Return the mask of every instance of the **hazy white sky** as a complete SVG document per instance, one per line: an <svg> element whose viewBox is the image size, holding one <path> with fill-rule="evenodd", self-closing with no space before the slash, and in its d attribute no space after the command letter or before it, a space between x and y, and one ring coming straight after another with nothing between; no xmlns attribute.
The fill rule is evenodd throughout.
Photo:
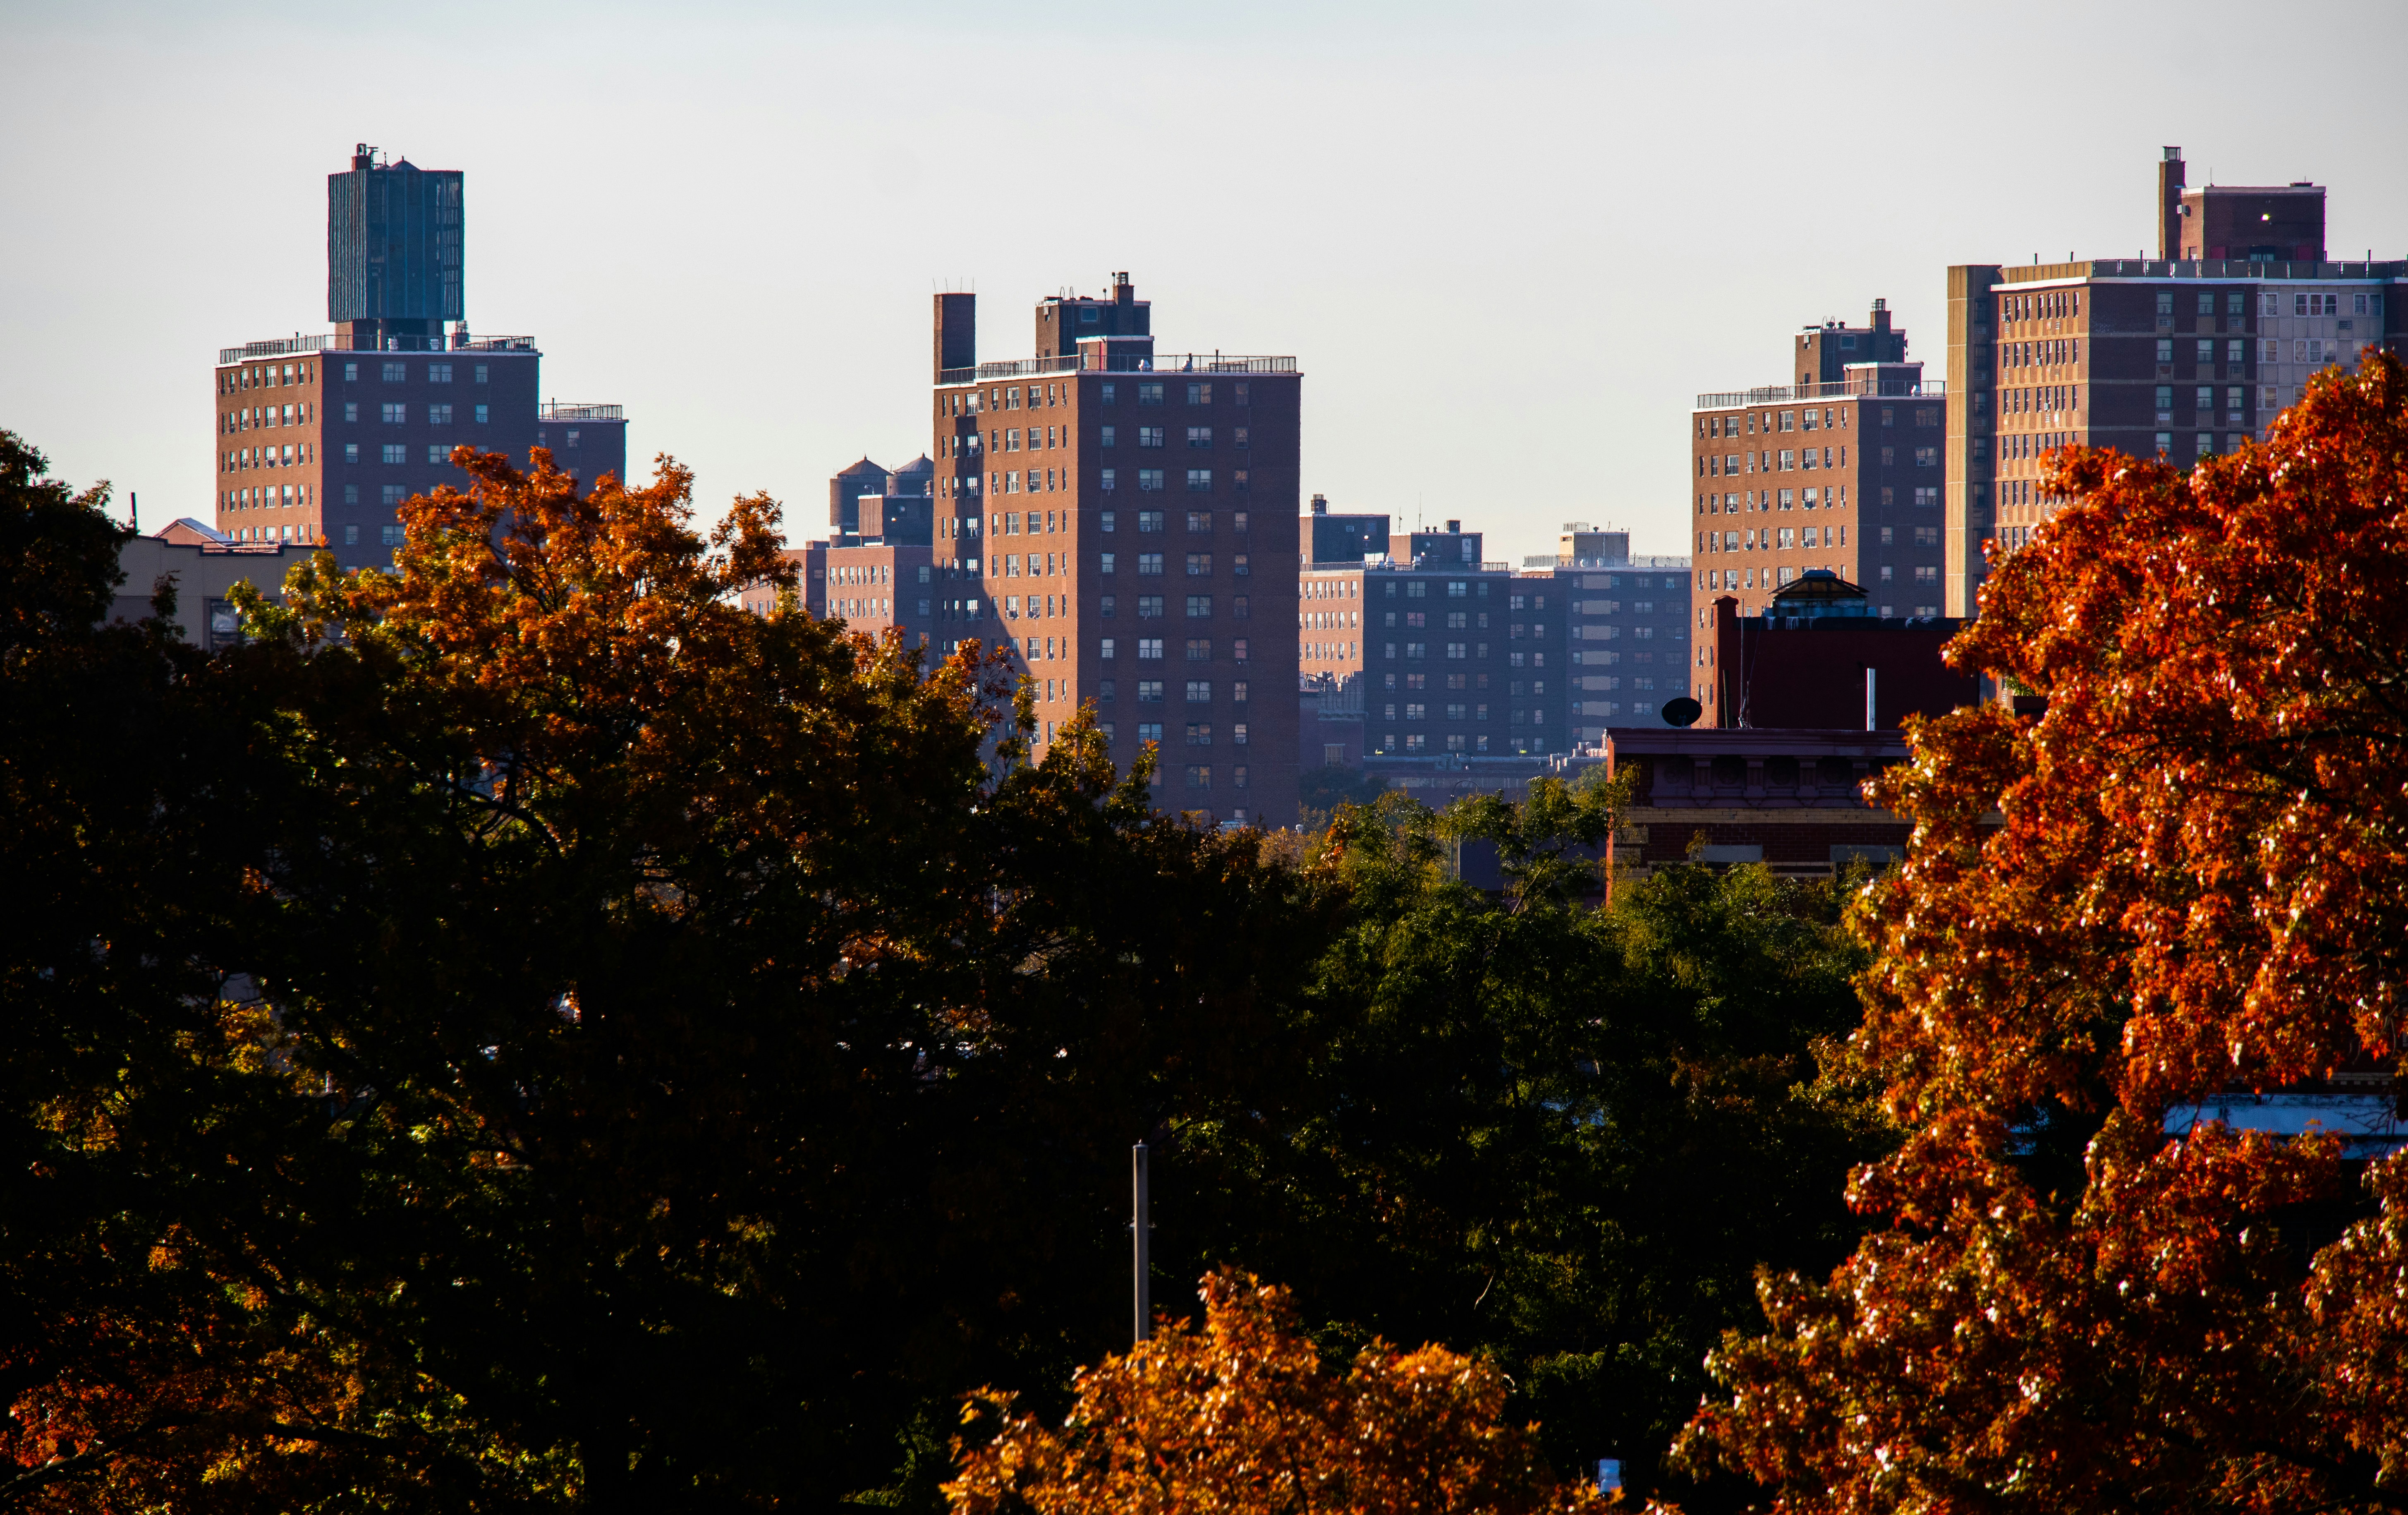
<svg viewBox="0 0 2408 1515"><path fill-rule="evenodd" d="M466 309L474 331L537 335L552 398L625 403L634 455L669 451L697 469L706 511L755 487L785 499L793 537L823 531L826 477L864 453L891 467L926 449L930 290L975 284L983 358L1026 355L1035 299L1130 269L1166 349L1297 354L1306 375L1303 486L1333 503L1486 528L1492 559L1547 550L1565 519L1631 526L1639 551L1686 550L1686 414L1695 392L1781 381L1791 330L1887 300L1937 378L1944 346L1943 268L1952 262L2153 253L2152 180L2160 144L2182 144L2196 181L2327 183L2334 255L2408 256L2408 165L2396 85L2408 7L2390 3L2093 5L2034 12L1941 4L1215 3L529 5L114 4L0 4L0 423L42 446L62 476L139 491L145 522L208 513L214 351L248 339L324 329L324 179L360 140L467 177Z"/></svg>

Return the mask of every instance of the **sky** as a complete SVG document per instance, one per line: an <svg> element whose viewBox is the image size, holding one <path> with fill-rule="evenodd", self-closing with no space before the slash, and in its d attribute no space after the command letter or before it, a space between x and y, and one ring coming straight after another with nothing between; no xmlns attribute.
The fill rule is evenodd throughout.
<svg viewBox="0 0 2408 1515"><path fill-rule="evenodd" d="M466 177L466 308L472 331L538 338L547 397L627 406L631 463L667 452L695 469L702 512L761 488L785 502L791 537L824 534L827 478L863 454L892 468L927 450L930 292L977 290L982 359L1028 355L1036 300L1130 272L1164 350L1295 354L1304 374L1302 488L1332 507L1484 529L1491 560L1550 552L1564 522L1628 527L1636 552L1687 550L1687 414L1697 393L1783 382L1792 332L1886 301L1936 379L1944 368L1944 270L1951 263L2155 254L2154 175L2163 144L2185 148L2194 182L2327 184L2331 255L2408 257L2408 170L2394 88L2408 7L2390 3L2116 4L2018 12L1956 4L1324 3L1309 0L818 4L156 5L0 0L0 423L43 449L59 477L139 494L145 524L209 513L215 351L251 339L325 330L324 189L357 141Z"/></svg>

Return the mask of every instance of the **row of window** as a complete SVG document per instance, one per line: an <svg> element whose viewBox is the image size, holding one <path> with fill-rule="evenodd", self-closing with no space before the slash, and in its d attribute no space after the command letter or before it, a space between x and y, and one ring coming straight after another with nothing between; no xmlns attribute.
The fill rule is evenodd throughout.
<svg viewBox="0 0 2408 1515"><path fill-rule="evenodd" d="M1706 415L1696 422L1698 435L1702 440L1717 440L1784 432L1848 428L1850 409L1843 406L1789 411ZM1935 428L1942 423L1940 406L1912 407L1912 426L1923 428ZM1883 428L1899 426L1899 406L1881 406L1877 419Z"/></svg>
<svg viewBox="0 0 2408 1515"><path fill-rule="evenodd" d="M1138 576L1160 576L1165 573L1166 553L1135 553L1135 571ZM1207 577L1213 573L1212 555L1209 553L1189 553L1184 557L1185 576ZM1101 575L1116 575L1119 553L1106 552L1098 556L1098 570ZM1233 576L1243 577L1250 576L1250 555L1240 554L1231 556L1230 569Z"/></svg>
<svg viewBox="0 0 2408 1515"><path fill-rule="evenodd" d="M1140 448L1163 448L1167 446L1168 428L1159 426L1139 426L1136 444ZM1210 449L1213 444L1213 429L1210 426L1187 426L1185 430L1185 445L1192 449ZM1247 449L1250 445L1250 427L1235 427L1230 434L1231 446ZM1117 428L1114 425L1100 427L1099 443L1104 448L1117 447ZM1054 428L1047 428L1049 433L1048 446L1053 445L1049 436ZM1007 438L1017 434L1007 432Z"/></svg>
<svg viewBox="0 0 2408 1515"><path fill-rule="evenodd" d="M1165 661L1167 638L1134 638L1133 655L1137 661ZM1209 662L1213 660L1213 643L1211 638L1185 638L1185 661ZM1249 661L1249 639L1238 638L1230 642L1230 661L1242 663ZM1118 639L1107 637L1099 641L1099 656L1102 660L1116 660L1118 652Z"/></svg>
<svg viewBox="0 0 2408 1515"><path fill-rule="evenodd" d="M1431 661L1431 643L1424 642L1383 642L1381 645L1384 660L1398 660L1400 656L1407 661ZM1491 642L1443 642L1438 644L1440 657L1445 660L1487 659L1491 655ZM1512 650L1506 656L1510 667L1545 666L1545 653ZM1543 638L1543 628L1533 628L1534 632Z"/></svg>
<svg viewBox="0 0 2408 1515"><path fill-rule="evenodd" d="M221 454L221 472L239 471L255 468L271 468L305 464L313 460L315 454L311 442L244 448Z"/></svg>
<svg viewBox="0 0 2408 1515"><path fill-rule="evenodd" d="M1160 492L1167 488L1168 470L1157 469L1140 469L1136 471L1136 486L1139 492ZM1212 469L1191 469L1184 470L1184 487L1190 493L1210 493L1212 489ZM1098 483L1101 490L1108 492L1116 491L1119 469L1105 468L1098 470ZM1234 469L1229 474L1230 486L1242 493L1250 489L1250 469Z"/></svg>
<svg viewBox="0 0 2408 1515"><path fill-rule="evenodd" d="M1707 554L1807 549L1845 546L1848 529L1842 526L1828 527L1767 527L1742 531L1708 532L1698 534L1698 550Z"/></svg>
<svg viewBox="0 0 2408 1515"><path fill-rule="evenodd" d="M1846 446L1797 450L1768 450L1725 454L1700 454L1696 458L1698 477L1737 476L1743 473L1804 470L1847 467ZM1919 466L1934 466L1937 458L1937 448L1915 449ZM1897 448L1882 448L1884 467L1894 467ZM1928 454L1931 462L1923 461Z"/></svg>
<svg viewBox="0 0 2408 1515"><path fill-rule="evenodd" d="M1168 512L1161 511L1141 511L1135 512L1136 531L1140 534L1158 533L1166 531ZM1191 510L1185 512L1185 528L1191 534L1208 534L1213 529L1213 512ZM1118 512L1103 510L1098 516L1099 529L1110 534L1116 530ZM1250 514L1246 512L1232 512L1232 530L1241 534L1249 530Z"/></svg>
<svg viewBox="0 0 2408 1515"><path fill-rule="evenodd" d="M234 393L257 387L266 387L310 382L315 377L315 365L304 362L246 367L238 369L222 370L220 374L219 393Z"/></svg>
<svg viewBox="0 0 2408 1515"><path fill-rule="evenodd" d="M1069 384L1065 382L1017 386L995 386L985 390L951 391L937 396L939 415L953 417L1028 408L1032 409L1069 403ZM1140 405L1165 405L1168 387L1164 381L1145 380L1133 382L1135 402ZM1207 407L1215 401L1215 384L1209 382L1188 382L1182 385L1186 405ZM1241 381L1222 384L1222 392L1231 405L1250 406L1250 382ZM1097 399L1103 405L1118 404L1125 381L1110 380L1098 383Z"/></svg>
<svg viewBox="0 0 2408 1515"><path fill-rule="evenodd" d="M1801 489L1757 490L1723 494L1708 493L1697 497L1698 514L1725 513L1817 509L1844 510L1847 506L1847 485L1823 487L1808 486ZM1894 502L1894 488L1885 485L1881 490L1883 505ZM1937 498L1939 486L1914 489L1918 499L1927 493Z"/></svg>
<svg viewBox="0 0 2408 1515"><path fill-rule="evenodd" d="M312 409L307 402L276 406L244 407L220 412L221 434L230 434L248 429L307 424L312 417Z"/></svg>

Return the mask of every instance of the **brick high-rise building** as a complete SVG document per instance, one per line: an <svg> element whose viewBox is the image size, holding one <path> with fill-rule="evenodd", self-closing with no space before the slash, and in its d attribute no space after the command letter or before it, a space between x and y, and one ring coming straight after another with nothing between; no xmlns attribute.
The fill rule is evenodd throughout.
<svg viewBox="0 0 2408 1515"><path fill-rule="evenodd" d="M2367 347L2408 348L2408 261L2327 261L2323 188L2304 181L2280 186L2187 186L2180 149L2164 149L2153 210L2160 248L2157 258L2097 259L2053 264L1955 266L1948 270L1949 386L1964 402L1951 409L1946 451L1945 613L1973 614L1992 541L2004 552L2022 545L2057 506L2041 489L2047 452L2078 442L2188 465L2262 432L2321 368L2353 364Z"/></svg>
<svg viewBox="0 0 2408 1515"><path fill-rule="evenodd" d="M401 534L395 507L407 497L466 480L448 460L458 443L502 454L524 468L532 446L550 446L558 466L588 485L606 472L625 472L624 416L618 405L539 405L539 353L529 336L471 338L464 321L464 175L391 162L362 144L347 170L328 177L328 335L297 335L221 349L214 375L215 527L236 541L324 544L346 569L387 562Z"/></svg>
<svg viewBox="0 0 2408 1515"><path fill-rule="evenodd" d="M1005 639L1037 690L1040 743L1090 700L1124 768L1148 740L1160 745L1155 801L1165 809L1279 826L1297 815L1297 540L1299 374L1293 357L1155 353L1149 303L1119 274L1107 297L1049 296L1036 307L1036 357L982 364L977 358L975 296L940 293L934 301L935 640L946 650L969 638Z"/></svg>
<svg viewBox="0 0 2408 1515"><path fill-rule="evenodd" d="M1714 600L1736 596L1744 614L1761 613L1774 592L1812 568L1868 587L1884 617L1937 616L1942 608L1943 445L1948 404L1942 384L1926 382L1884 302L1876 299L1866 327L1826 323L1796 337L1789 359L1799 383L1698 396L1692 420L1695 553L1688 608L1692 630L1709 626ZM1692 670L1690 694L1707 700L1703 670Z"/></svg>

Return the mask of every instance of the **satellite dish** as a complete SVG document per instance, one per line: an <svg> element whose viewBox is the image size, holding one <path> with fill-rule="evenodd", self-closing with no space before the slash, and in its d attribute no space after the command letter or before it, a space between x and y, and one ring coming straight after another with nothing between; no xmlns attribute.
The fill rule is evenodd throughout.
<svg viewBox="0 0 2408 1515"><path fill-rule="evenodd" d="M1686 728L1694 725L1703 714L1702 705L1695 699L1684 696L1668 701L1661 707L1662 719L1670 726Z"/></svg>

